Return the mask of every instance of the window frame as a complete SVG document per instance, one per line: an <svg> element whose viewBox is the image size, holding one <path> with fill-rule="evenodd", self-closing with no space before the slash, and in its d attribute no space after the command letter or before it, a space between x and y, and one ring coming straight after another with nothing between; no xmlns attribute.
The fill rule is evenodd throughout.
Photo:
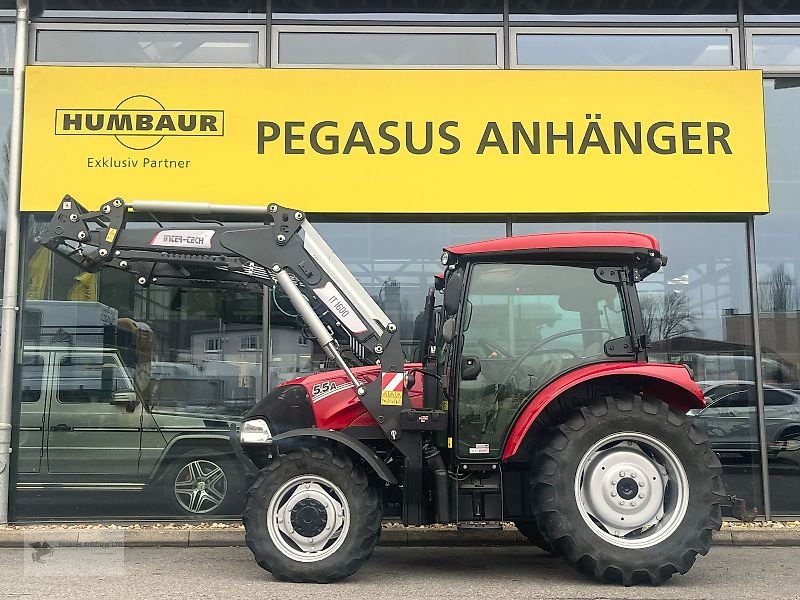
<svg viewBox="0 0 800 600"><path fill-rule="evenodd" d="M250 24L234 25L186 24L122 23L78 23L48 22L46 23L32 23L29 39L29 64L34 65L59 66L91 66L95 67L112 66L205 68L263 68L267 66L267 53L266 49L267 25ZM255 33L257 37L257 58L255 63L164 63L64 61L40 60L37 55L37 41L41 31L94 32L132 32L143 31L155 33L188 33L209 32L232 33Z"/></svg>
<svg viewBox="0 0 800 600"><path fill-rule="evenodd" d="M248 334L240 337L240 352L258 352L262 350L263 340L263 336L256 334ZM254 345L250 345L251 340L255 342Z"/></svg>
<svg viewBox="0 0 800 600"><path fill-rule="evenodd" d="M792 75L796 76L800 71L800 63L793 65L756 65L754 59L754 37L759 36L795 36L800 37L800 27L748 27L745 31L745 41L746 69L759 70L763 72L763 77L764 81L772 76L788 75Z"/></svg>
<svg viewBox="0 0 800 600"><path fill-rule="evenodd" d="M270 36L270 67L275 68L340 69L420 70L436 69L461 70L487 70L502 69L504 64L504 38L502 25L494 26L479 26L475 27L465 26L438 27L430 26L414 26L326 25L281 25L272 25ZM378 34L458 34L462 35L471 33L487 35L492 34L495 38L495 65L443 65L439 64L421 65L385 65L361 63L348 64L330 63L279 63L279 38L282 33L355 33Z"/></svg>
<svg viewBox="0 0 800 600"><path fill-rule="evenodd" d="M51 377L49 366L49 354L45 351L23 349L20 364L19 362L20 376L20 406L33 405L41 402L46 398L47 392L47 382ZM41 378L39 392L39 397L35 400L26 400L24 394L25 391L24 386L25 379L24 374L25 367L31 367L25 361L30 358L41 359Z"/></svg>
<svg viewBox="0 0 800 600"><path fill-rule="evenodd" d="M509 31L510 69L539 70L628 70L632 71L719 70L723 71L740 69L740 58L738 28L734 27L707 27L689 28L667 27L650 28L642 27L548 27L510 26ZM699 35L716 35L729 37L731 41L731 64L723 66L691 65L664 66L646 65L621 66L617 65L529 65L518 63L518 36L527 34L576 35L595 35L599 36L614 35L686 36Z"/></svg>
<svg viewBox="0 0 800 600"><path fill-rule="evenodd" d="M222 353L222 338L218 336L203 339L203 345L204 353L209 354ZM209 342L216 342L211 346L215 346L215 348L209 348Z"/></svg>

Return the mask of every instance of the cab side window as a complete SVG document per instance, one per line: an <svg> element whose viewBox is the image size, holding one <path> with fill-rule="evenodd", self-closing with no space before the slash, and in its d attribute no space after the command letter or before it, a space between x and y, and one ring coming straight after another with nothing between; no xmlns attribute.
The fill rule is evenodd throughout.
<svg viewBox="0 0 800 600"><path fill-rule="evenodd" d="M132 387L116 360L112 356L100 354L75 354L60 358L57 397L60 403L108 403L112 400L114 392L123 391L133 391Z"/></svg>

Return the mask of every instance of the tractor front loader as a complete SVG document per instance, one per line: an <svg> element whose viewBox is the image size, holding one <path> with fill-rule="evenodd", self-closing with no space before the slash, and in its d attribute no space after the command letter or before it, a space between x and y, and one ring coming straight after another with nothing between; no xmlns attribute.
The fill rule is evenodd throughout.
<svg viewBox="0 0 800 600"><path fill-rule="evenodd" d="M259 565L280 579L302 582L330 582L354 574L373 552L385 516L409 525L453 523L461 529L496 528L511 520L532 542L593 578L625 584L660 583L691 568L697 555L707 553L713 532L721 526L720 502L725 496L719 460L685 414L706 404L702 393L684 366L649 363L636 283L660 269L665 260L654 237L626 232L561 233L504 238L446 248L442 256L443 273L427 295L417 364L405 362L397 327L315 231L302 211L282 207L212 206L193 203L132 202L130 208L141 212L252 214L263 216L263 224L229 226L212 219L185 227L126 226L129 207L117 197L91 213L67 195L37 241L92 272L108 267L131 272L141 285L175 285L232 289L254 285L280 286L324 352L340 370L313 374L278 385L244 416L235 446L253 475L244 513L247 541Z"/></svg>

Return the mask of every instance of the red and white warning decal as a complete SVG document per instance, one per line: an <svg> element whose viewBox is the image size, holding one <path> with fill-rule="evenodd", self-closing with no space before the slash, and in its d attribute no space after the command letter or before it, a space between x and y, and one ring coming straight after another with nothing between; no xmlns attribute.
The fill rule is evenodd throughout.
<svg viewBox="0 0 800 600"><path fill-rule="evenodd" d="M404 379L404 373L387 373L381 372L381 405L400 406L402 405Z"/></svg>
<svg viewBox="0 0 800 600"><path fill-rule="evenodd" d="M211 249L211 242L214 235L214 230L166 230L157 233L150 242L150 246L157 246Z"/></svg>
<svg viewBox="0 0 800 600"><path fill-rule="evenodd" d="M326 304L333 313L346 328L353 333L363 333L367 330L364 324L359 318L355 312L332 283L328 282L324 287L314 289L315 294Z"/></svg>

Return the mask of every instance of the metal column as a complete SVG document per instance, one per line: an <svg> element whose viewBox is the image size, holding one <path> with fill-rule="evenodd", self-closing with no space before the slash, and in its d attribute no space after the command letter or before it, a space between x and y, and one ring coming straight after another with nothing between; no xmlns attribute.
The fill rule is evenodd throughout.
<svg viewBox="0 0 800 600"><path fill-rule="evenodd" d="M29 0L17 0L16 37L13 81L12 120L10 134L8 183L7 223L3 285L2 324L2 344L0 350L0 525L8 522L9 476L11 440L11 422L13 399L18 302L20 245L20 217L19 213L24 83L25 70L28 54Z"/></svg>
<svg viewBox="0 0 800 600"><path fill-rule="evenodd" d="M261 368L262 372L261 379L261 395L263 399L270 391L270 374L269 369L271 358L271 287L264 285L262 288L262 333Z"/></svg>
<svg viewBox="0 0 800 600"><path fill-rule="evenodd" d="M752 320L752 329L754 352L754 380L757 397L757 414L760 456L760 465L762 476L762 489L764 504L764 515L767 520L771 520L772 515L770 491L768 476L767 436L765 422L763 380L761 365L762 354L761 349L758 298L758 283L756 266L754 217L750 215L747 220L747 246L749 285L753 319Z"/></svg>

